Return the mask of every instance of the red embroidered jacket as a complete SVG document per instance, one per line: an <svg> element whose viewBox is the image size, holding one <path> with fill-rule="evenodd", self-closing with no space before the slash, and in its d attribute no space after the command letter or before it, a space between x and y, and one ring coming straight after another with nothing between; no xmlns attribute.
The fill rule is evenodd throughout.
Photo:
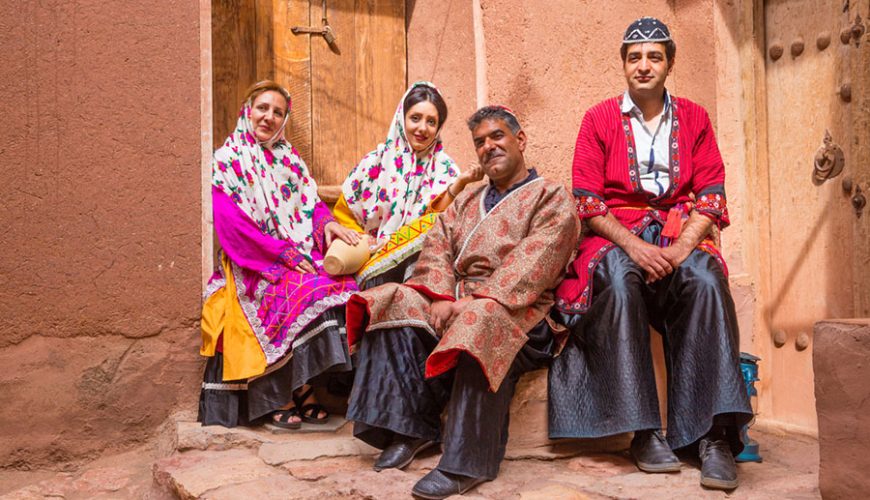
<svg viewBox="0 0 870 500"><path fill-rule="evenodd" d="M694 210L711 218L720 229L729 224L724 187L724 166L707 112L700 105L683 98L673 97L673 119L669 143L670 161L670 187L660 196L644 191L641 185L636 150L629 116L620 111L621 96L606 100L588 110L583 119L576 143L572 171L572 183L577 212L581 220L611 212L620 222L634 233L639 234L654 220L664 225L669 210L677 205L691 203ZM609 240L590 232L580 243L576 260L570 265L568 274L558 289L556 307L564 312L583 313L588 309L592 298L592 278L596 265L614 245ZM708 239L698 247L713 254L725 268L720 254Z"/></svg>

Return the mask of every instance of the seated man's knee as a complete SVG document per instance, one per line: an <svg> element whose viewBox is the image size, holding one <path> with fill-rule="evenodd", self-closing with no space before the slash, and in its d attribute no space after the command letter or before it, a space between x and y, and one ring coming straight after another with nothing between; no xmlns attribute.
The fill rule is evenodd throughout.
<svg viewBox="0 0 870 500"><path fill-rule="evenodd" d="M677 270L680 274L681 281L686 284L686 289L693 293L706 294L720 294L728 291L728 282L721 266L715 257L706 252L696 249L688 259Z"/></svg>
<svg viewBox="0 0 870 500"><path fill-rule="evenodd" d="M644 281L641 269L628 256L621 248L613 248L606 256L596 270L595 281L596 293L611 295L615 300L633 302L641 295Z"/></svg>

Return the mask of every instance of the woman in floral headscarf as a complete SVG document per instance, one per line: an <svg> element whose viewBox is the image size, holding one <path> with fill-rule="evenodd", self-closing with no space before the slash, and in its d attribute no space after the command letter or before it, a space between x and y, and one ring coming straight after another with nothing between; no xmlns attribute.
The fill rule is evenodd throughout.
<svg viewBox="0 0 870 500"><path fill-rule="evenodd" d="M344 304L357 287L352 278L327 276L320 265L327 248L336 237L355 245L360 236L335 222L327 206L318 198L316 185L296 149L285 140L284 133L290 109L290 96L284 88L269 80L252 86L233 132L215 153L212 172L212 193L215 230L222 248L219 268L208 284L202 314L202 355L208 357L201 394L198 420L205 425L217 424L229 427L248 424L271 414L271 422L279 427L298 428L302 422L323 423L329 416L315 401L308 382L320 373L351 370L344 332Z"/></svg>
<svg viewBox="0 0 870 500"><path fill-rule="evenodd" d="M342 194L334 208L336 220L349 229L368 235L373 255L357 274L357 281L362 288L369 288L385 282L402 282L407 278L422 246L423 236L434 223L437 213L444 210L468 183L483 179L482 169L477 165L461 175L455 162L444 152L439 133L447 116L447 108L440 93L434 85L428 82L416 82L408 89L399 104L385 142L366 155L350 174L342 186Z"/></svg>

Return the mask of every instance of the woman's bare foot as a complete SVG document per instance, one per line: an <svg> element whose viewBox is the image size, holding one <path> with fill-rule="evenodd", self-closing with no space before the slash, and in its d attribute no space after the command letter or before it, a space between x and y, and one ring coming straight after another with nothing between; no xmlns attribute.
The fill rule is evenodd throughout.
<svg viewBox="0 0 870 500"><path fill-rule="evenodd" d="M294 400L299 410L302 421L312 423L324 423L329 419L329 414L318 402L314 394L313 388L306 384L294 391Z"/></svg>
<svg viewBox="0 0 870 500"><path fill-rule="evenodd" d="M302 423L302 419L296 406L295 402L292 402L272 412L271 417L273 425L287 429L299 429Z"/></svg>

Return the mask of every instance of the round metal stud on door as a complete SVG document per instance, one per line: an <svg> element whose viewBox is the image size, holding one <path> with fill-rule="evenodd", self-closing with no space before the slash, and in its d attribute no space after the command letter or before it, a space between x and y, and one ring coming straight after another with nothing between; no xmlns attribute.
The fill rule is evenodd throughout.
<svg viewBox="0 0 870 500"><path fill-rule="evenodd" d="M851 102L852 97L852 93L851 84L847 82L840 85L840 87L837 93L840 96L841 100L847 103Z"/></svg>
<svg viewBox="0 0 870 500"><path fill-rule="evenodd" d="M856 216L860 217L864 208L866 205L866 198L862 192L861 187L857 185L855 193L851 200L852 205L856 212Z"/></svg>
<svg viewBox="0 0 870 500"><path fill-rule="evenodd" d="M769 48L769 55L773 61L777 60L783 55L784 49L782 45L779 41L774 41Z"/></svg>
<svg viewBox="0 0 870 500"><path fill-rule="evenodd" d="M805 44L803 38L799 36L793 40L790 47L790 51L793 58L796 58L802 54L805 48Z"/></svg>
<svg viewBox="0 0 870 500"><path fill-rule="evenodd" d="M850 42L852 38L852 33L851 28L847 27L847 28L842 29L840 33L840 39L842 44L847 46Z"/></svg>
<svg viewBox="0 0 870 500"><path fill-rule="evenodd" d="M845 194L850 195L851 195L853 184L852 178L849 175L842 180L842 188Z"/></svg>
<svg viewBox="0 0 870 500"><path fill-rule="evenodd" d="M819 51L823 51L830 45L831 39L831 33L828 31L822 31L817 37L816 44Z"/></svg>
<svg viewBox="0 0 870 500"><path fill-rule="evenodd" d="M861 39L865 32L865 27L862 21L860 14L857 14L853 25L851 28L851 36L855 43L855 46L858 47Z"/></svg>

